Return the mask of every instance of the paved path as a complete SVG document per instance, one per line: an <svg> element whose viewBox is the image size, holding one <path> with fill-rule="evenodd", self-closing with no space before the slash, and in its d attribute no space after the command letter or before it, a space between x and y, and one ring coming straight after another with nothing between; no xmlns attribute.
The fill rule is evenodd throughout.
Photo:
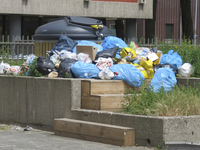
<svg viewBox="0 0 200 150"><path fill-rule="evenodd" d="M3 127L7 125L1 124L0 125L0 150L154 150L154 148L140 147L122 147L110 145L108 144L104 144L93 142L81 140L70 138L57 136L53 134L55 133L51 131L45 131L40 128L41 129L36 129L33 127L35 129L28 131L17 131L10 128L14 127L10 125L9 128Z"/></svg>

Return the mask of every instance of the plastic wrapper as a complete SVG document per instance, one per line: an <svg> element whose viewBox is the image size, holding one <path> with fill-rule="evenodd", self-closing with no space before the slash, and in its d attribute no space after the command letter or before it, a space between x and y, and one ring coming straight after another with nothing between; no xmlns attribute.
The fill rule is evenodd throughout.
<svg viewBox="0 0 200 150"><path fill-rule="evenodd" d="M111 71L115 73L115 78L114 76L113 80L122 80L126 82L131 86L138 87L139 87L143 84L145 79L142 73L132 65L130 64L116 64L118 65L114 65L109 68L110 70Z"/></svg>
<svg viewBox="0 0 200 150"><path fill-rule="evenodd" d="M107 68L103 69L103 70L99 72L99 78L103 80L110 80L114 77L114 73L112 72Z"/></svg>
<svg viewBox="0 0 200 150"><path fill-rule="evenodd" d="M21 67L19 66L11 66L7 69L6 70L6 74L11 75L19 75L21 72Z"/></svg>
<svg viewBox="0 0 200 150"><path fill-rule="evenodd" d="M59 58L60 60L64 60L65 58L76 59L77 61L77 55L74 53L73 53L66 51L62 51L57 54L59 54Z"/></svg>
<svg viewBox="0 0 200 150"><path fill-rule="evenodd" d="M71 70L76 78L99 78L99 69L93 64L87 63L81 62L83 61L80 61L76 62L77 63L71 65Z"/></svg>
<svg viewBox="0 0 200 150"><path fill-rule="evenodd" d="M83 53L79 53L77 57L78 61L81 61L85 63L92 63L92 61L88 54Z"/></svg>
<svg viewBox="0 0 200 150"><path fill-rule="evenodd" d="M162 86L166 92L171 91L172 91L177 82L176 77L172 69L170 68L159 68L156 72L148 88L149 90L153 90L155 92L159 92Z"/></svg>
<svg viewBox="0 0 200 150"><path fill-rule="evenodd" d="M60 60L59 59L59 55L56 53L54 53L51 57L50 55L50 60L56 65Z"/></svg>
<svg viewBox="0 0 200 150"><path fill-rule="evenodd" d="M33 54L29 54L31 55L28 55L25 63L27 65L31 64L34 59L38 57L37 56Z"/></svg>
<svg viewBox="0 0 200 150"><path fill-rule="evenodd" d="M97 58L99 59L95 62L97 62L96 67L100 70L104 70L102 69L108 68L113 65L113 60L110 58Z"/></svg>
<svg viewBox="0 0 200 150"><path fill-rule="evenodd" d="M131 48L136 51L139 47L138 46L138 45L133 42L130 42L132 43L128 46Z"/></svg>
<svg viewBox="0 0 200 150"><path fill-rule="evenodd" d="M195 68L189 63L185 63L180 67L178 69L178 74L183 77L190 77L192 73L193 73Z"/></svg>

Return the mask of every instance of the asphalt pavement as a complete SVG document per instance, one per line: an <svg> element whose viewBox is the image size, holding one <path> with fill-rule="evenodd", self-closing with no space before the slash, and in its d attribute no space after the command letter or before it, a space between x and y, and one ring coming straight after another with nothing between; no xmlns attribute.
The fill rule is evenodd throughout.
<svg viewBox="0 0 200 150"><path fill-rule="evenodd" d="M129 147L122 147L94 142L81 140L54 135L53 129L49 127L43 127L33 126L29 125L34 129L31 129L27 131L22 131L27 128L25 127L27 126L21 126L17 125L18 128L12 128L15 126L11 125L5 124L0 124L0 150L154 150L154 148L142 147L137 146Z"/></svg>

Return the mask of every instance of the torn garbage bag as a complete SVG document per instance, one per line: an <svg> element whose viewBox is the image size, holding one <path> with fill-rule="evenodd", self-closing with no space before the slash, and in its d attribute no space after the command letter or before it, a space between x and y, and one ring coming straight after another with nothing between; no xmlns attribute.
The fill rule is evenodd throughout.
<svg viewBox="0 0 200 150"><path fill-rule="evenodd" d="M164 54L162 57L160 64L164 65L165 64L170 64L173 68L178 69L182 64L182 60L181 56L176 53L178 52L174 52L173 54L173 50L170 50L169 49L168 54Z"/></svg>
<svg viewBox="0 0 200 150"><path fill-rule="evenodd" d="M109 68L110 70L111 71L115 73L115 78L114 76L113 80L122 80L126 82L130 85L136 87L140 87L143 83L145 79L142 73L137 69L136 68L136 67L130 64L116 64L118 65L114 65Z"/></svg>
<svg viewBox="0 0 200 150"><path fill-rule="evenodd" d="M71 65L71 70L77 79L78 78L99 78L99 71L95 65L93 64L85 63L81 61L77 61L76 63Z"/></svg>
<svg viewBox="0 0 200 150"><path fill-rule="evenodd" d="M128 45L121 39L117 37L111 36L109 36L105 38L102 43L103 49L104 50L110 49L117 46L119 47L119 50L117 52L115 57L121 58L120 53L123 47L128 47Z"/></svg>
<svg viewBox="0 0 200 150"><path fill-rule="evenodd" d="M173 90L175 85L176 85L177 82L175 74L172 69L167 67L168 68L159 68L156 72L148 88L148 89L153 91L155 92L159 92L162 87L164 87L164 89L166 92L171 91Z"/></svg>
<svg viewBox="0 0 200 150"><path fill-rule="evenodd" d="M90 46L97 47L97 53L103 51L103 47L102 46L95 43L91 41L83 40L80 41L79 40L77 45L81 45ZM77 53L76 48L76 46L75 46L72 51L73 53Z"/></svg>
<svg viewBox="0 0 200 150"><path fill-rule="evenodd" d="M62 61L61 62L58 69L59 74L58 72L58 77L64 77L62 78L69 77L75 77L72 72L71 69L71 65L76 63L77 61L78 60L67 58Z"/></svg>
<svg viewBox="0 0 200 150"><path fill-rule="evenodd" d="M47 59L46 57L41 56L37 58L37 65L35 66L35 70L36 68L38 72L44 75L48 75L50 72L55 71L57 72L57 69L55 65L52 61Z"/></svg>
<svg viewBox="0 0 200 150"><path fill-rule="evenodd" d="M71 52L72 52L72 49L76 46L76 42L70 38L65 35L61 35L59 38L58 42L55 44L50 53L50 56L53 55L54 51L55 53L55 50L59 52L63 50L65 50Z"/></svg>
<svg viewBox="0 0 200 150"><path fill-rule="evenodd" d="M117 52L119 48L118 46L105 50L101 51L102 52L97 53L95 60L98 60L99 57L107 58L111 57L109 58L115 58Z"/></svg>

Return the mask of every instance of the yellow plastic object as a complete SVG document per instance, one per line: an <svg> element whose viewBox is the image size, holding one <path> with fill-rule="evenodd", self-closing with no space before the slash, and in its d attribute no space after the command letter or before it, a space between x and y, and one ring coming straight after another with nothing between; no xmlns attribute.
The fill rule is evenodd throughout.
<svg viewBox="0 0 200 150"><path fill-rule="evenodd" d="M147 70L146 70L148 78L148 79L152 79L154 75L154 72L152 68L151 68Z"/></svg>
<svg viewBox="0 0 200 150"><path fill-rule="evenodd" d="M153 61L149 59L147 59L143 57L141 59L140 65L145 69L147 73L148 79L152 79L154 75L153 66Z"/></svg>
<svg viewBox="0 0 200 150"><path fill-rule="evenodd" d="M135 64L129 63L136 67L137 70L138 68L139 72L140 70L143 75L145 79L148 79L148 76L146 71L143 67L138 64Z"/></svg>
<svg viewBox="0 0 200 150"><path fill-rule="evenodd" d="M55 66L56 66L58 69L61 62L60 60Z"/></svg>
<svg viewBox="0 0 200 150"><path fill-rule="evenodd" d="M96 29L101 29L105 27L102 25L92 25L90 26Z"/></svg>
<svg viewBox="0 0 200 150"><path fill-rule="evenodd" d="M136 58L136 54L135 50L131 49L133 48L123 47L121 52L120 53L120 54L122 57L127 59L128 60L134 60L132 59Z"/></svg>
<svg viewBox="0 0 200 150"><path fill-rule="evenodd" d="M160 62L162 58L163 53L162 52L162 51L157 50L159 51L155 54L159 57L154 63L154 65L158 65Z"/></svg>
<svg viewBox="0 0 200 150"><path fill-rule="evenodd" d="M141 59L140 65L146 70L153 69L153 61L149 59L147 59L143 57Z"/></svg>

